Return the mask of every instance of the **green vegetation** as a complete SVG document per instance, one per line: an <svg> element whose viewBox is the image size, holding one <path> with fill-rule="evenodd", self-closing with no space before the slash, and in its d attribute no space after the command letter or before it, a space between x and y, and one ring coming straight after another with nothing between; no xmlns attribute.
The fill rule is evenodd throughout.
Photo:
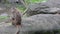
<svg viewBox="0 0 60 34"><path fill-rule="evenodd" d="M17 8L23 13L26 8L24 6L18 5L17 4Z"/></svg>
<svg viewBox="0 0 60 34"><path fill-rule="evenodd" d="M25 0L25 1L27 4L34 3L46 2L48 0Z"/></svg>
<svg viewBox="0 0 60 34"><path fill-rule="evenodd" d="M36 3L45 2L48 0L25 0L25 3L28 5L32 3ZM26 8L24 6L18 5L17 4L17 8L21 11L22 11L23 13Z"/></svg>
<svg viewBox="0 0 60 34"><path fill-rule="evenodd" d="M33 3L37 3L45 1L46 3L46 0L34 0L30 1Z"/></svg>
<svg viewBox="0 0 60 34"><path fill-rule="evenodd" d="M2 22L9 18L8 16L0 16L0 22Z"/></svg>
<svg viewBox="0 0 60 34"><path fill-rule="evenodd" d="M0 20L3 20L9 18L6 16L0 16Z"/></svg>
<svg viewBox="0 0 60 34"><path fill-rule="evenodd" d="M36 3L45 2L48 0L25 0L25 3L28 5L32 3ZM23 6L16 4L18 9L23 12L26 8ZM4 2L7 6L8 7L12 5L10 4L8 4L10 3L6 0L4 0L3 4Z"/></svg>

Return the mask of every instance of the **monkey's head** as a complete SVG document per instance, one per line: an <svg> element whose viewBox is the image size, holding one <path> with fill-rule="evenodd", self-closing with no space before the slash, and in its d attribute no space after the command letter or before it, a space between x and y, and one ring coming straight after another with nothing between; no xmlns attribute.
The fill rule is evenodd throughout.
<svg viewBox="0 0 60 34"><path fill-rule="evenodd" d="M17 10L19 9L13 7L12 9L11 7L11 12L14 13L18 13L23 14L19 11L21 10Z"/></svg>
<svg viewBox="0 0 60 34"><path fill-rule="evenodd" d="M14 13L18 10L15 8L11 8L11 12Z"/></svg>

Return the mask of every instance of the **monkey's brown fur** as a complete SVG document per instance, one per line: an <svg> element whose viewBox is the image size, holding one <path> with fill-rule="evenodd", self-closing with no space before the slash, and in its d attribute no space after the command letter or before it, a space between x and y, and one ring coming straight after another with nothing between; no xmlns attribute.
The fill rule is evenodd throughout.
<svg viewBox="0 0 60 34"><path fill-rule="evenodd" d="M14 25L19 29L18 27L21 26L21 19L22 21L21 17L21 13L15 8L13 8L12 15L13 15L12 18L12 25ZM18 30L16 34L19 34L19 32Z"/></svg>
<svg viewBox="0 0 60 34"><path fill-rule="evenodd" d="M21 25L21 15L19 11L15 8L13 8L12 15L13 15L12 18L12 24L15 25Z"/></svg>

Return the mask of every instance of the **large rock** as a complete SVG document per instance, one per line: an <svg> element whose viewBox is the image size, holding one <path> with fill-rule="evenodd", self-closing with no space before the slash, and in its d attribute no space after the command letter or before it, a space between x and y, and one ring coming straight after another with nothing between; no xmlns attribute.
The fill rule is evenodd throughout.
<svg viewBox="0 0 60 34"><path fill-rule="evenodd" d="M35 4L30 4L26 13L27 13L28 16L37 15L35 14L40 14L41 11L39 10L43 9L48 8L50 7L46 5L43 4L45 3L40 4L42 3L39 3Z"/></svg>
<svg viewBox="0 0 60 34"><path fill-rule="evenodd" d="M29 5L29 8L26 13L28 17L29 16L30 16L38 14L56 14L57 12L60 13L60 8L55 7L51 7L45 3L36 3L38 4L33 4Z"/></svg>
<svg viewBox="0 0 60 34"><path fill-rule="evenodd" d="M55 30L60 29L60 15L55 15L49 14L45 15L47 14L43 14L41 15L42 14L36 15L26 18L23 18L22 21L22 28L20 28L20 34L37 34L35 33L42 34L40 33L46 31L44 32L48 31L52 31L51 32ZM16 27L15 27L11 25L6 24L9 26L7 26L2 27L1 25L0 29L0 33L3 34L15 34L16 30ZM56 32L54 33L56 34Z"/></svg>
<svg viewBox="0 0 60 34"><path fill-rule="evenodd" d="M32 15L40 14L40 13L44 13L44 14L55 14L57 10L58 11L57 9L59 9L60 10L60 0L48 0L47 2L44 2L44 3L36 3L36 4L31 4L29 5L29 9L27 10L27 13L28 15L27 16L32 16ZM55 8L56 7L56 8ZM52 11L51 10L52 10ZM56 11L55 10L56 10ZM51 12L50 12L51 11Z"/></svg>
<svg viewBox="0 0 60 34"><path fill-rule="evenodd" d="M60 0L48 0L47 3L47 5L50 5L52 7L56 7L60 8Z"/></svg>

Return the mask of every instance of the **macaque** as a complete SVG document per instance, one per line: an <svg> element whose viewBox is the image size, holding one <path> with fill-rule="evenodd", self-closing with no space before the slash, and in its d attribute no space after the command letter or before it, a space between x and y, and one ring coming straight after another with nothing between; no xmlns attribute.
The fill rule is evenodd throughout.
<svg viewBox="0 0 60 34"><path fill-rule="evenodd" d="M19 27L21 26L21 19L22 21L21 17L21 13L15 8L13 8L12 13L12 25L16 26L16 27L19 31ZM16 34L20 33L19 32L18 30Z"/></svg>
<svg viewBox="0 0 60 34"><path fill-rule="evenodd" d="M12 15L12 23L15 25L21 25L21 13L15 8L13 8Z"/></svg>

